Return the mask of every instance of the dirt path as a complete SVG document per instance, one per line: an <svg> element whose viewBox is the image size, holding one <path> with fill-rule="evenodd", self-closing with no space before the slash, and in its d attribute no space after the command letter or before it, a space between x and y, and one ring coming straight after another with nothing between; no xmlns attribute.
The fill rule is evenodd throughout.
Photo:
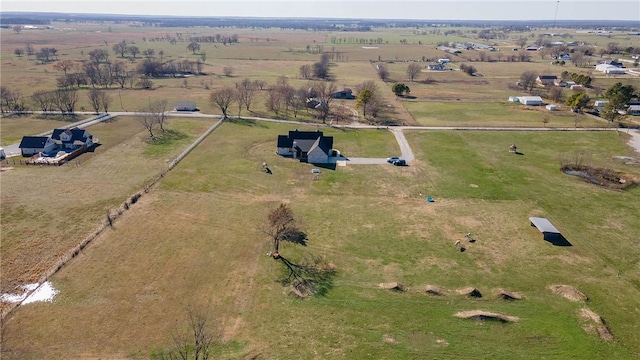
<svg viewBox="0 0 640 360"><path fill-rule="evenodd" d="M628 143L637 153L640 153L640 130L624 129L619 129L618 131L625 133L631 136Z"/></svg>

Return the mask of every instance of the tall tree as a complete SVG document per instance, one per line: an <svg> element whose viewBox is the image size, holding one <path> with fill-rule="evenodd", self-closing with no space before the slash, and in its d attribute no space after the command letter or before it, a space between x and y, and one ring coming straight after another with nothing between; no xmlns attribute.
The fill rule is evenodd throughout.
<svg viewBox="0 0 640 360"><path fill-rule="evenodd" d="M530 91L535 87L538 76L538 73L534 71L526 71L521 74L520 79L520 85L526 90Z"/></svg>
<svg viewBox="0 0 640 360"><path fill-rule="evenodd" d="M623 110L629 102L634 97L635 88L631 85L623 85L622 83L618 82L605 91L604 96L608 101L603 112L603 117L613 122L620 114L618 110Z"/></svg>
<svg viewBox="0 0 640 360"><path fill-rule="evenodd" d="M407 76L409 77L410 81L412 81L419 76L421 72L421 68L422 68L419 63L414 62L410 64L409 64L407 68Z"/></svg>
<svg viewBox="0 0 640 360"><path fill-rule="evenodd" d="M410 92L410 88L406 85L403 83L397 83L392 86L392 90L396 96L402 96L406 93Z"/></svg>
<svg viewBox="0 0 640 360"><path fill-rule="evenodd" d="M127 48L127 52L133 56L133 58L137 58L136 57L140 52L140 51L139 47L135 46L136 45L132 45Z"/></svg>
<svg viewBox="0 0 640 360"><path fill-rule="evenodd" d="M231 105L236 98L235 89L227 86L213 91L210 95L210 101L212 105L220 109L223 115L223 120L228 118L228 110Z"/></svg>
<svg viewBox="0 0 640 360"><path fill-rule="evenodd" d="M187 46L187 50L192 51L193 54L200 50L200 44L197 42L190 42Z"/></svg>
<svg viewBox="0 0 640 360"><path fill-rule="evenodd" d="M127 44L125 40L120 41L122 42L117 43L112 46L112 50L122 58L124 58L127 51Z"/></svg>
<svg viewBox="0 0 640 360"><path fill-rule="evenodd" d="M333 94L336 90L336 85L332 82L315 82L312 87L312 90L315 94L315 96L319 103L315 108L318 112L320 118L325 124L327 118L331 111L331 105L334 99Z"/></svg>
<svg viewBox="0 0 640 360"><path fill-rule="evenodd" d="M243 81L238 84L236 84L236 88L238 92L238 99L239 103L245 107L247 111L250 111L250 107L253 101L255 94L256 89L255 85L249 78L245 78Z"/></svg>
<svg viewBox="0 0 640 360"><path fill-rule="evenodd" d="M160 130L164 133L165 131L164 127L167 118L168 102L167 100L160 100L152 102L148 106L148 112L152 118L152 121L159 126Z"/></svg>
<svg viewBox="0 0 640 360"><path fill-rule="evenodd" d="M312 65L308 64L303 64L305 65L301 65L299 69L300 75L303 79L307 79L311 78L313 73L313 69Z"/></svg>
<svg viewBox="0 0 640 360"><path fill-rule="evenodd" d="M582 92L577 92L570 96L565 102L566 105L570 107L575 111L580 112L587 105L590 100L590 98L586 93Z"/></svg>
<svg viewBox="0 0 640 360"><path fill-rule="evenodd" d="M367 113L366 115L367 106L373 98L373 92L370 90L367 89L360 91L357 97L356 104L359 108L362 108L363 112L363 117L365 117L366 119Z"/></svg>
<svg viewBox="0 0 640 360"><path fill-rule="evenodd" d="M74 63L70 60L62 60L53 65L54 69L58 70L59 71L63 71L65 75L66 75L69 70L73 69L74 65Z"/></svg>
<svg viewBox="0 0 640 360"><path fill-rule="evenodd" d="M377 73L380 79L386 82L389 78L389 73L387 69L384 65L380 64L378 65L377 66Z"/></svg>
<svg viewBox="0 0 640 360"><path fill-rule="evenodd" d="M88 96L89 101L96 114L98 114L100 109L100 104L101 106L100 99L101 95L100 94L105 91L94 88L89 91Z"/></svg>

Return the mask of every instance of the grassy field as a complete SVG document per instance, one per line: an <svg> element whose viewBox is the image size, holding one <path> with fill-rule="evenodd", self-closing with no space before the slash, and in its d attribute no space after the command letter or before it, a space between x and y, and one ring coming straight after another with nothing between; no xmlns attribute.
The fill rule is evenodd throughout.
<svg viewBox="0 0 640 360"><path fill-rule="evenodd" d="M51 115L49 116L13 116L0 118L0 144L7 145L20 142L23 136L28 135L35 135L49 131L61 127L68 127L70 123L83 120L83 116L63 117L59 115Z"/></svg>
<svg viewBox="0 0 640 360"><path fill-rule="evenodd" d="M563 174L558 169L558 153L592 150L595 163L608 161L611 155L631 154L621 138L611 133L409 132L407 136L418 160L406 169L383 165L339 167L336 171L324 170L318 181L313 181L309 166L273 154L274 138L292 128L286 125L244 122L224 125L213 134L107 232L51 280L61 292L54 302L20 307L5 325L9 347L22 357L121 357L144 358L171 345L171 334L184 327L186 308L197 307L210 313L220 336L214 351L224 357L295 358L457 358L482 357L490 349L495 358L636 358L640 353L640 341L636 329L640 274L634 259L634 229L638 229L638 186L625 192L607 191ZM281 265L264 255L269 249L267 239L256 229L268 210L281 202L288 203L303 220L310 239L308 248L282 247L282 253L295 261L307 256L322 258L338 270L331 289L325 296L300 301L287 296L288 289L275 281L283 276ZM354 156L380 156L396 149L389 133L374 131L333 131L336 147ZM527 216L546 216L561 229L573 247L553 247L528 225ZM616 337L615 343L607 343L584 331L578 312L585 305L602 316ZM514 324L484 323L453 318L455 312L482 308L521 318ZM475 285L485 297L473 300L452 294L433 298L422 291L430 283L452 290ZM572 303L545 288L553 284L572 284L590 296L588 303ZM525 300L509 302L495 298L495 291L502 287L525 294ZM470 230L478 241L461 254L452 244ZM377 283L398 281L409 288L403 294L377 289ZM510 143L517 143L524 155L518 157L505 151ZM640 176L638 169L615 163L615 167ZM259 166L266 160L274 174L266 175ZM419 192L436 197L431 205L418 196Z"/></svg>
<svg viewBox="0 0 640 360"><path fill-rule="evenodd" d="M623 191L606 190L559 172L559 155L589 151L593 163L640 176L640 169L610 160L613 155L637 156L626 144L626 135L613 132L490 132L406 131L417 160L405 168L387 165L347 166L312 175L310 166L274 154L276 136L296 128L315 131L313 111L301 111L297 118L311 123L307 126L240 120L225 122L87 248L50 279L60 292L53 303L37 303L18 308L2 323L2 358L146 358L172 347L172 336L185 329L188 308L208 313L216 339L214 356L224 358L298 359L423 358L519 358L632 359L640 357L640 313L640 269L636 258L640 186ZM111 111L138 111L154 100L194 100L203 113L219 113L209 100L210 91L250 78L268 83L244 115L274 117L265 104L266 91L283 74L296 89L310 84L299 76L299 66L319 61L317 49L344 54L330 69L337 86L355 87L368 79L377 83L389 118L397 124L439 126L591 127L608 125L582 115L576 124L573 114L531 109L506 102L512 86L526 70L559 75L563 70L586 73L591 69L553 66L536 54L530 63L471 62L483 76L471 77L459 71L423 72L415 83L407 80L406 70L410 61L430 62L444 55L434 47L440 41L477 41L471 28L454 28L463 32L445 36L432 29L397 28L358 32L217 28L142 28L125 24L55 23L56 31L1 31L0 66L1 84L28 97L34 90L53 90L61 72L12 51L28 43L59 48L59 59L83 63L92 49L108 49L112 61L124 61L133 71L143 59L118 59L110 48L123 39L144 49L164 50L165 61L200 58L185 49L188 42L156 40L164 35L239 35L238 45L201 44L206 56L205 75L181 79L153 79L153 90L109 88ZM175 156L214 123L214 119L170 118L164 140L149 144L146 131L135 117L120 117L88 128L103 144L64 167L16 167L1 174L0 211L2 292L36 279L104 221L107 214L158 176ZM281 254L294 261L320 260L337 271L324 295L302 300L290 297L290 288L282 285L283 265L264 255L270 250L268 239L257 229L268 211L281 203L290 204L310 237L307 248L282 245ZM324 129L344 156L383 157L400 153L395 139L389 131ZM64 124L59 121L25 117L0 119L2 145ZM550 218L573 246L553 247L527 222L530 215ZM590 325L577 314L585 306L602 316L616 339L609 344L583 329ZM456 311L484 309L518 317L515 323L479 322L454 318ZM587 302L571 302L546 289L553 284L571 284L589 295ZM636 45L619 33L607 39L575 34L574 41ZM414 100L397 99L390 89L395 81L408 83ZM595 76L594 86L605 88L618 81L635 85L636 79ZM529 36L529 30L496 41L504 57L519 36ZM484 296L479 299L464 298L453 291L466 286L476 286ZM498 288L521 292L525 299L511 302L497 298ZM450 290L442 297L431 297L423 291L428 283ZM382 282L400 282L408 290L398 293L377 288ZM388 67L391 81L383 82L376 77L377 63ZM476 59L476 50L454 59L453 68ZM90 109L86 89L80 89L77 110ZM335 102L351 111L358 110L353 100ZM517 144L521 157L508 153L509 144ZM468 244L463 235L471 231L478 241ZM460 252L453 244L460 239L468 250ZM223 76L224 66L233 66L233 76ZM261 163L267 162L273 174L263 173ZM424 202L424 196L435 196L436 203ZM356 41L380 38L381 44Z"/></svg>

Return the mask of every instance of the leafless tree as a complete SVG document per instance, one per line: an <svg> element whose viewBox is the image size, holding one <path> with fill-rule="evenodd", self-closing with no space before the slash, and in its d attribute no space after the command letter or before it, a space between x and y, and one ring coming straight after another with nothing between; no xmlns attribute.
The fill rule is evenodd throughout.
<svg viewBox="0 0 640 360"><path fill-rule="evenodd" d="M210 95L210 101L214 107L215 106L219 108L223 114L223 120L228 118L228 110L233 101L236 99L235 90L236 89L226 86L220 89L214 91Z"/></svg>
<svg viewBox="0 0 640 360"><path fill-rule="evenodd" d="M155 50L150 48L147 49L142 51L142 55L149 59L153 58L155 54Z"/></svg>
<svg viewBox="0 0 640 360"><path fill-rule="evenodd" d="M46 113L52 111L54 107L54 103L53 98L51 92L43 90L37 90L32 94L31 99L34 105L42 111Z"/></svg>
<svg viewBox="0 0 640 360"><path fill-rule="evenodd" d="M73 69L74 65L73 61L69 60L62 60L53 65L54 69L58 71L63 71L65 75L66 75L68 71Z"/></svg>
<svg viewBox="0 0 640 360"><path fill-rule="evenodd" d="M33 56L35 55L35 48L29 43L28 42L25 46L25 51L27 55L28 60L29 59Z"/></svg>
<svg viewBox="0 0 640 360"><path fill-rule="evenodd" d="M515 43L522 49L527 43L528 39L526 37L522 37L522 36L517 39L516 39Z"/></svg>
<svg viewBox="0 0 640 360"><path fill-rule="evenodd" d="M127 51L127 44L125 40L122 40L122 41L113 45L112 49L115 53L120 55L120 57L124 58Z"/></svg>
<svg viewBox="0 0 640 360"><path fill-rule="evenodd" d="M159 126L160 130L164 133L165 131L164 127L167 118L168 102L167 100L158 100L160 101L155 101L149 104L148 111L152 118L152 121Z"/></svg>
<svg viewBox="0 0 640 360"><path fill-rule="evenodd" d="M298 112L301 110L306 108L306 102L308 93L308 89L304 87L300 87L302 88L299 88L294 92L293 97L291 101L291 107L293 111L294 117L297 117Z"/></svg>
<svg viewBox="0 0 640 360"><path fill-rule="evenodd" d="M231 66L226 66L223 68L223 72L225 76L230 77L232 76L233 72L233 67Z"/></svg>
<svg viewBox="0 0 640 360"><path fill-rule="evenodd" d="M158 360L205 360L209 359L212 346L215 334L211 324L211 320L208 314L201 311L197 311L190 309L187 314L188 329L184 331L179 331L172 336L173 340L173 348L165 353L158 354Z"/></svg>
<svg viewBox="0 0 640 360"><path fill-rule="evenodd" d="M193 54L200 50L200 44L197 42L192 42L187 45L187 50L192 51Z"/></svg>
<svg viewBox="0 0 640 360"><path fill-rule="evenodd" d="M156 123L153 117L150 113L147 112L147 108L140 110L140 114L141 113L139 118L140 122L143 126L149 133L150 138L151 140L155 140L155 136L153 132Z"/></svg>
<svg viewBox="0 0 640 360"><path fill-rule="evenodd" d="M262 80L257 80L259 79L253 81L253 83L255 88L259 88L260 90L264 90L265 85L266 87L266 82Z"/></svg>
<svg viewBox="0 0 640 360"><path fill-rule="evenodd" d="M13 25L13 30L16 34L20 34L22 31L22 26L20 25L15 25L14 27Z"/></svg>
<svg viewBox="0 0 640 360"><path fill-rule="evenodd" d="M238 92L238 98L239 106L244 106L248 112L250 111L250 107L253 101L255 95L256 87L254 83L248 78L246 78L238 84L236 84L236 88Z"/></svg>
<svg viewBox="0 0 640 360"><path fill-rule="evenodd" d="M89 91L88 95L89 101L96 114L98 114L100 109L100 94L104 91L94 88Z"/></svg>
<svg viewBox="0 0 640 360"><path fill-rule="evenodd" d="M316 109L318 112L320 118L325 124L331 109L331 104L334 99L333 94L336 90L336 85L332 82L315 82L312 88L314 92L319 103Z"/></svg>
<svg viewBox="0 0 640 360"><path fill-rule="evenodd" d="M381 80L385 81L386 82L389 78L389 73L385 66L383 64L379 64L378 66L377 64L377 73Z"/></svg>
<svg viewBox="0 0 640 360"><path fill-rule="evenodd" d="M535 87L538 76L537 72L533 71L526 71L521 74L520 79L520 83L523 88L529 91L530 91Z"/></svg>
<svg viewBox="0 0 640 360"><path fill-rule="evenodd" d="M99 100L100 104L102 107L105 113L108 113L108 110L110 106L112 100L110 95L106 92L108 91L103 91L100 93Z"/></svg>
<svg viewBox="0 0 640 360"><path fill-rule="evenodd" d="M14 54L20 58L24 53L24 49L22 48L17 48L14 50Z"/></svg>
<svg viewBox="0 0 640 360"><path fill-rule="evenodd" d="M564 101L564 93L562 87L553 86L549 88L548 93L548 98L553 101L556 102L560 103Z"/></svg>
<svg viewBox="0 0 640 360"><path fill-rule="evenodd" d="M410 81L412 81L419 76L421 72L421 68L422 68L419 63L414 62L410 64L409 64L407 68L407 76L409 77Z"/></svg>
<svg viewBox="0 0 640 360"><path fill-rule="evenodd" d="M273 246L273 251L271 252L271 256L276 259L280 257L280 243L283 241L302 245L306 245L307 237L305 233L301 230L297 220L292 209L285 204L280 204L277 208L273 209L268 212L266 220L260 227L260 231L269 237Z"/></svg>
<svg viewBox="0 0 640 360"><path fill-rule="evenodd" d="M300 73L300 76L304 79L309 79L312 77L313 73L313 69L312 65L308 64L303 64L305 65L301 65L299 69Z"/></svg>

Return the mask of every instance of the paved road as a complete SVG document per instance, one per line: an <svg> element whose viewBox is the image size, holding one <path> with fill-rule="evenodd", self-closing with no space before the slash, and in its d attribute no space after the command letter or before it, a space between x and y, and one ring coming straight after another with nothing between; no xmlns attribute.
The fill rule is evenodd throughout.
<svg viewBox="0 0 640 360"><path fill-rule="evenodd" d="M620 131L631 135L631 139L628 143L640 154L640 131L631 129L599 128L582 128L568 127L564 128L550 127L473 127L451 126L399 126L385 127L370 125L343 125L315 124L319 127L327 127L357 129L386 129L391 131L399 145L401 152L401 157L408 162L412 162L415 159L410 146L404 135L404 131L416 130L439 131L445 130L466 131ZM107 115L101 114L85 120L71 124L67 127L72 127L77 126L81 128L85 128L100 122L105 121L118 116L133 116L146 114L141 112L112 112ZM222 115L204 114L197 112L183 112L169 111L165 115L173 117L210 118L220 119ZM313 125L305 122L255 117L250 117L242 116L241 118L250 120L294 124L307 126ZM356 164L382 164L386 163L386 158L349 158L349 163ZM18 148L19 144L12 144L5 147L6 156L13 156L21 154ZM78 114L92 115L95 113L87 112L79 112ZM51 131L39 135L44 136L50 134ZM232 119L237 117L231 116Z"/></svg>

